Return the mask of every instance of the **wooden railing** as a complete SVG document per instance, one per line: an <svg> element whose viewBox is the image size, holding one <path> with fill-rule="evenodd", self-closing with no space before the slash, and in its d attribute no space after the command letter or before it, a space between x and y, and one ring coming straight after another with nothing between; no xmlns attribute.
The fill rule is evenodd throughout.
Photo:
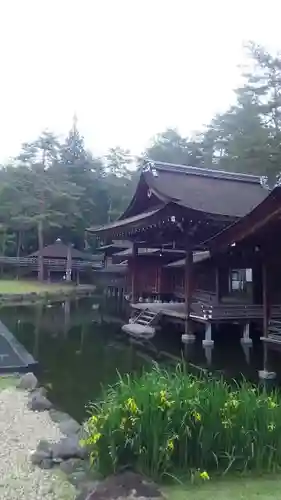
<svg viewBox="0 0 281 500"><path fill-rule="evenodd" d="M209 320L238 320L249 319L247 320L262 319L263 317L263 306L254 304L232 304L226 305L222 304L214 305L209 305L202 304L201 308L204 319ZM270 318L281 318L281 305L273 305L270 309Z"/></svg>
<svg viewBox="0 0 281 500"><path fill-rule="evenodd" d="M14 257L0 256L0 265L8 265L22 267L26 267L34 270L38 270L38 257ZM67 260L65 259L53 259L43 258L43 264L54 270L66 270ZM73 260L71 265L72 269L82 270L88 268L96 269L102 267L102 263L91 261L79 261Z"/></svg>

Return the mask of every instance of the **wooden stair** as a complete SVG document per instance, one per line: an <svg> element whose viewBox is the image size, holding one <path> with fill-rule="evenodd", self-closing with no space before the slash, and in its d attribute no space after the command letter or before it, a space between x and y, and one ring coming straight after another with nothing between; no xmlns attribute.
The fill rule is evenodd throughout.
<svg viewBox="0 0 281 500"><path fill-rule="evenodd" d="M262 342L267 342L275 344L281 344L281 320L270 320L268 327L268 336L266 337L261 337Z"/></svg>
<svg viewBox="0 0 281 500"><path fill-rule="evenodd" d="M151 325L154 321L158 315L158 312L154 312L147 309L145 310L141 311L140 314L131 320L131 323L137 324L145 326L151 326Z"/></svg>
<svg viewBox="0 0 281 500"><path fill-rule="evenodd" d="M268 331L268 337L271 339L275 339L280 341L281 343L281 320L272 320L269 322Z"/></svg>
<svg viewBox="0 0 281 500"><path fill-rule="evenodd" d="M140 338L147 338L147 339L151 338L155 335L156 329L154 325L157 317L160 316L159 310L157 313L149 310L150 309L146 309L141 311L138 315L133 318L131 318L129 324L123 325L122 330L127 333L135 337Z"/></svg>

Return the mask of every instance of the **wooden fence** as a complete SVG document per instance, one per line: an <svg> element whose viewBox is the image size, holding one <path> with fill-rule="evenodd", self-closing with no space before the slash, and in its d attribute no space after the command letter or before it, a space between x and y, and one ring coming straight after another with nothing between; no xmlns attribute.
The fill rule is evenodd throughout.
<svg viewBox="0 0 281 500"><path fill-rule="evenodd" d="M17 267L25 267L35 271L38 270L38 257L14 257L0 256L0 265L5 265ZM102 267L102 263L94 261L73 260L71 265L72 269L80 270L89 269L96 270L94 269L99 269ZM53 259L43 258L43 264L51 270L56 271L64 271L67 266L67 259Z"/></svg>

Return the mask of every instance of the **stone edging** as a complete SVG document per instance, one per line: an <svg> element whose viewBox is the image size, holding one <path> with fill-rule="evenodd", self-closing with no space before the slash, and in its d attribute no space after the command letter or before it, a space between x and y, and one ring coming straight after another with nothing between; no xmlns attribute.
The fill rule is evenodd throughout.
<svg viewBox="0 0 281 500"><path fill-rule="evenodd" d="M51 418L58 426L64 436L58 443L52 443L42 439L38 444L36 451L31 454L31 460L34 465L48 469L55 467L59 467L62 472L65 473L68 479L75 487L78 493L77 494L76 500L164 500L159 487L141 475L129 470L107 477L104 481L99 481L94 477L90 467L90 462L86 450L80 446L79 442L83 431L82 427L71 417L65 413L55 410L52 404L46 397L47 391L43 388L38 387L38 381L34 374L30 372L22 376L17 387L24 390L28 391L28 408L34 411L48 411Z"/></svg>
<svg viewBox="0 0 281 500"><path fill-rule="evenodd" d="M31 455L31 462L35 465L45 469L58 468L65 474L70 482L74 485L78 492L77 500L86 500L94 491L98 483L93 476L86 450L80 446L79 442L82 436L82 427L71 417L65 413L54 409L52 404L47 398L47 393L46 389L42 387L38 387L38 380L32 372L22 375L16 388L28 391L28 409L35 411L48 411L50 416L54 423L58 425L59 429L64 436L60 441L53 443L41 439L36 449Z"/></svg>

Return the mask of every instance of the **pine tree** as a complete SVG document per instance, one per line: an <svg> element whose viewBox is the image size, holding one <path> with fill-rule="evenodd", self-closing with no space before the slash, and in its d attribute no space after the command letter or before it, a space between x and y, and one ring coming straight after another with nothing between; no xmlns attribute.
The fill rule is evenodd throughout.
<svg viewBox="0 0 281 500"><path fill-rule="evenodd" d="M77 241L78 245L82 247L84 243L85 228L89 227L95 224L106 222L109 204L106 188L103 181L104 173L104 168L102 162L98 159L94 158L91 153L86 150L84 140L77 127L77 119L75 115L73 125L65 141L60 150L60 159L59 164L62 171L66 174L69 181L76 184L83 193L78 200L78 210L79 216L76 221L76 229L74 237Z"/></svg>
<svg viewBox="0 0 281 500"><path fill-rule="evenodd" d="M202 141L204 153L211 155L213 167L232 171L265 175L269 167L267 158L268 152L268 130L263 126L261 118L259 114L259 107L253 98L245 88L237 90L237 103L226 112L216 116L212 122Z"/></svg>
<svg viewBox="0 0 281 500"><path fill-rule="evenodd" d="M281 54L271 54L263 47L252 42L247 46L251 60L254 64L254 68L249 72L244 75L247 79L245 89L249 94L254 96L255 101L258 107L260 116L264 126L268 131L267 158L268 161L267 174L272 180L280 176L281 154Z"/></svg>

